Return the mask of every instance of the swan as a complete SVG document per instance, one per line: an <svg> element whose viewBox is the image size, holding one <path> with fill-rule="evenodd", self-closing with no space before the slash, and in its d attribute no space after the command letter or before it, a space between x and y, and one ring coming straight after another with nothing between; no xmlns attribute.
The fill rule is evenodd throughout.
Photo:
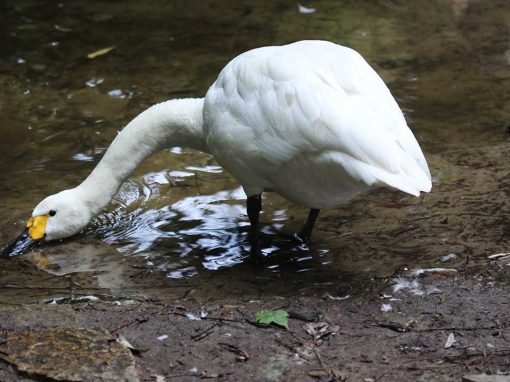
<svg viewBox="0 0 510 382"><path fill-rule="evenodd" d="M253 256L261 256L259 240L259 219L262 192L273 191L293 202L310 208L310 213L298 237L308 244L320 209L336 206L373 187L387 186L415 196L431 190L431 177L426 160L399 107L384 82L356 50L325 41L299 41L288 45L261 47L242 53L226 65L203 98L171 100L154 105L137 116L117 135L101 160L86 179L78 186L47 197L36 206L21 236L3 251L3 255L12 256L26 252L34 243L65 238L78 233L109 203L123 182L141 162L159 150L175 146L182 146L208 153L240 182L247 196L247 212L250 223L249 239Z"/></svg>

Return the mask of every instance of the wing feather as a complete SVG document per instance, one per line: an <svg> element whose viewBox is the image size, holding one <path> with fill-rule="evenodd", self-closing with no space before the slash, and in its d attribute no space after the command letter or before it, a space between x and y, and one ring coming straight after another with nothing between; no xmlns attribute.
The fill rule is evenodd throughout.
<svg viewBox="0 0 510 382"><path fill-rule="evenodd" d="M276 54L271 58L271 62L278 62L280 72L284 72L282 65L286 62L288 66L286 73L289 78L283 82L272 79L275 90L273 94L267 96L277 98L274 103L266 102L262 115L270 114L275 104L288 109L282 114L284 118L276 124L272 124L274 130L281 131L284 125L285 136L291 136L297 154L304 150L336 152L344 154L353 159L352 166L361 166L363 174L371 170L378 181L416 195L421 191L429 191L431 187L430 173L421 149L405 121L403 114L383 81L358 53L350 49L331 44L335 48L336 54L328 47L328 54L321 60L320 52L313 52L313 59L300 58L299 69L291 63L299 58L294 56L292 60L284 60ZM289 105L288 99L295 100ZM347 165L344 159L341 165Z"/></svg>
<svg viewBox="0 0 510 382"><path fill-rule="evenodd" d="M429 191L431 187L430 173L423 154L400 109L383 81L358 53L351 49L327 42L304 41L281 47L265 47L248 52L233 60L223 71L206 96L206 104L219 115L223 114L236 121L236 131L226 132L222 126L216 125L214 131L218 133L218 140L230 134L238 134L245 139L236 141L240 151L253 153L250 165L255 168L257 161L263 162L265 171L270 163L276 169L300 155L324 153L323 160L335 161L354 177L368 184L383 183L415 195L422 191Z"/></svg>

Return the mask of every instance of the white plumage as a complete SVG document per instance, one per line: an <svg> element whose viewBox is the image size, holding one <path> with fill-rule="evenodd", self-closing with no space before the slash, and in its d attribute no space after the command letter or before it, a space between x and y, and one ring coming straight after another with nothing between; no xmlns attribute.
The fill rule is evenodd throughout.
<svg viewBox="0 0 510 382"><path fill-rule="evenodd" d="M295 202L313 208L331 207L349 199L373 185L387 185L417 196L420 191L429 191L431 187L430 173L421 149L406 123L403 114L383 81L358 53L351 49L323 41L302 41L290 45L255 49L238 56L227 65L206 94L204 106L204 132L208 148L218 162L238 179L249 196L271 189Z"/></svg>
<svg viewBox="0 0 510 382"><path fill-rule="evenodd" d="M239 55L224 68L203 99L172 100L153 106L138 116L117 136L101 161L85 181L77 187L46 198L34 210L33 217L45 216L45 239L51 240L69 236L78 232L109 202L127 176L147 157L165 147L186 146L209 153L241 183L248 197L248 210L252 227L252 251L258 254L258 216L261 201L253 203L253 199L265 191L274 191L292 201L316 210L337 205L374 186L389 186L416 196L431 189L430 173L421 149L406 123L403 114L383 81L358 53L351 49L323 41L301 41L289 45L258 48ZM307 222L309 234L317 215ZM48 214L53 209L57 214Z"/></svg>

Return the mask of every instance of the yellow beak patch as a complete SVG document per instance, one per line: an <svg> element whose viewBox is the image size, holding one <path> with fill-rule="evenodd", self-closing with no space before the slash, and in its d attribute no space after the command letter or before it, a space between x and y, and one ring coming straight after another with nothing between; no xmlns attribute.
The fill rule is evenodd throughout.
<svg viewBox="0 0 510 382"><path fill-rule="evenodd" d="M49 217L48 215L40 215L42 216L31 217L27 223L25 227L29 229L28 232L29 234L32 239L37 240L44 238L45 234L45 230L47 221Z"/></svg>

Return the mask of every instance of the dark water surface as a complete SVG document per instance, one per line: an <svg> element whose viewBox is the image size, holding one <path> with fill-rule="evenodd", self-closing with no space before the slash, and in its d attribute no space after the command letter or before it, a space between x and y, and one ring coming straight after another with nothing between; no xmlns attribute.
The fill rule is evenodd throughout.
<svg viewBox="0 0 510 382"><path fill-rule="evenodd" d="M43 249L44 265L30 257L37 266L57 276L68 274L95 274L100 288L120 287L136 268L150 271L154 278L146 277L142 284L151 286L155 278L206 280L220 272L225 280L239 280L245 276L265 281L283 277L290 283L333 284L338 280L392 275L398 268L424 264L452 252L472 253L472 247L451 237L462 237L462 232L451 232L451 226L441 226L434 218L474 211L492 190L483 187L496 179L481 180L473 189L471 204L458 207L438 195L462 184L463 159L468 168L490 167L491 157L476 157L507 140L506 126L510 124L510 6L507 1L314 1L315 13L301 14L293 1L212 1L94 2L82 1L65 2L3 1L0 8L0 247L6 244L18 234L34 206L45 196L76 185L94 168L118 130L151 104L176 97L203 96L223 66L237 54L258 46L282 44L302 39L327 39L357 49L386 81L401 106L430 163L434 182L434 193L418 200L395 191L376 191L349 204L325 212L317 228L314 245L309 252L288 238L304 221L307 211L274 195L266 195L262 219L264 248L270 259L263 270L247 264L247 219L242 188L207 155L178 147L162 152L145 162L124 185L109 207L77 239ZM42 283L49 276L18 259L1 261L3 285ZM93 60L86 59L88 53L113 45L115 50ZM496 201L483 212L495 217L501 209ZM496 218L490 231L504 232L504 227ZM398 236L407 229L413 229L408 240Z"/></svg>

